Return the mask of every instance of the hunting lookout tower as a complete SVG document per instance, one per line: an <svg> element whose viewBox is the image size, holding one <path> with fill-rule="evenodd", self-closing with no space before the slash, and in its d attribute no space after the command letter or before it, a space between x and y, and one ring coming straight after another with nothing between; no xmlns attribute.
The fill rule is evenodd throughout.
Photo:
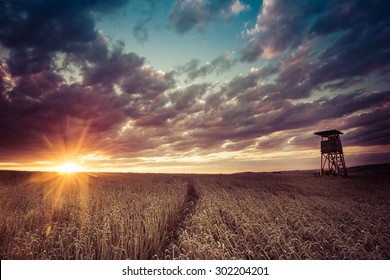
<svg viewBox="0 0 390 280"><path fill-rule="evenodd" d="M321 144L321 166L320 173L321 177L324 174L328 175L347 176L347 171L345 163L341 141L339 136L344 133L337 130L327 130L313 133L322 137Z"/></svg>

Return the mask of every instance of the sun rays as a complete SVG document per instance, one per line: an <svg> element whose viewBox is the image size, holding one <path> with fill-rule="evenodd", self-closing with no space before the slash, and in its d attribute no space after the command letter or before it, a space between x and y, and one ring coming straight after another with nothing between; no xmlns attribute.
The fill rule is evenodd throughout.
<svg viewBox="0 0 390 280"><path fill-rule="evenodd" d="M69 195L76 195L77 200L72 202L74 207L79 208L80 215L84 217L89 211L89 194L90 177L95 175L86 172L82 172L83 170L82 166L78 163L69 161L57 166L53 168L53 172L47 172L37 173L32 176L30 180L31 184L45 185L44 192L43 203L50 205L46 214L47 224L45 231L45 235L48 236L52 231L54 225L59 222L60 213L64 212L66 202Z"/></svg>

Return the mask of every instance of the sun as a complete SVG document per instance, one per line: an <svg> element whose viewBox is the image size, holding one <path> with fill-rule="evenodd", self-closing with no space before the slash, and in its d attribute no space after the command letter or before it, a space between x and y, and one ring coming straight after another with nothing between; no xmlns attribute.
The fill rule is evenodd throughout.
<svg viewBox="0 0 390 280"><path fill-rule="evenodd" d="M68 173L66 174L73 173L81 172L81 168L77 163L71 162L67 162L55 168L57 172L64 173Z"/></svg>

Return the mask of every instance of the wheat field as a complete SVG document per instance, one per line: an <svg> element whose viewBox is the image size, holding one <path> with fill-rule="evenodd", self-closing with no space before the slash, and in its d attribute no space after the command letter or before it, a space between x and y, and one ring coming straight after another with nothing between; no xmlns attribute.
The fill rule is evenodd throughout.
<svg viewBox="0 0 390 280"><path fill-rule="evenodd" d="M0 259L196 259L390 259L390 178L388 170L378 172L368 171L354 172L348 178L332 177L316 177L309 172L249 173L226 175L120 174L111 173L62 175L51 173L0 171Z"/></svg>

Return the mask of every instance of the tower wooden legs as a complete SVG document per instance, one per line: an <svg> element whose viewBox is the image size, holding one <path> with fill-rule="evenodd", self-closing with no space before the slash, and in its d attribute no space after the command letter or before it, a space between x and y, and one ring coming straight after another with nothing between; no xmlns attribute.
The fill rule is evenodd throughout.
<svg viewBox="0 0 390 280"><path fill-rule="evenodd" d="M320 175L326 174L329 175L343 176L347 176L347 171L343 153L341 152L333 152L329 153L322 153L321 156L321 166ZM327 164L327 169L325 168L326 166Z"/></svg>

